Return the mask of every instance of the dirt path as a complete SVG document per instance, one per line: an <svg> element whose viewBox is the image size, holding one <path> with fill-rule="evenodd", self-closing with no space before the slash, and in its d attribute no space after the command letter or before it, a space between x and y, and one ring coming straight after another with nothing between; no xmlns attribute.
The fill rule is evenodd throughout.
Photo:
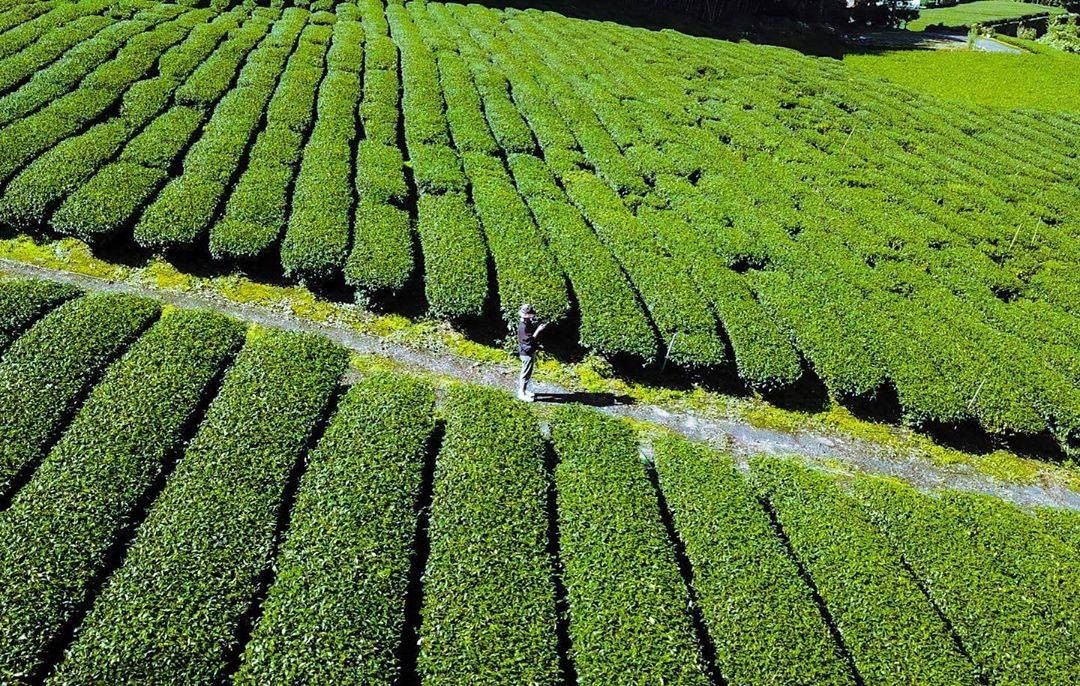
<svg viewBox="0 0 1080 686"><path fill-rule="evenodd" d="M759 454L796 455L818 462L839 462L850 469L870 473L896 476L925 489L946 487L992 494L1023 505L1045 505L1080 510L1080 494L1054 481L1027 485L1001 482L964 465L943 467L914 454L905 454L868 442L809 432L791 433L759 428L737 420L704 418L688 412L669 411L659 406L622 404L612 395L575 393L548 383L533 383L541 402L584 402L607 414L662 426L689 438L727 446L740 460ZM135 283L119 282L0 258L0 273L70 283L86 290L149 296L180 307L213 309L242 320L274 328L315 333L329 338L357 353L383 356L407 367L478 384L511 390L515 382L514 369L502 365L482 363L448 353L424 351L341 326L309 320L269 307L239 304L212 292L182 292Z"/></svg>

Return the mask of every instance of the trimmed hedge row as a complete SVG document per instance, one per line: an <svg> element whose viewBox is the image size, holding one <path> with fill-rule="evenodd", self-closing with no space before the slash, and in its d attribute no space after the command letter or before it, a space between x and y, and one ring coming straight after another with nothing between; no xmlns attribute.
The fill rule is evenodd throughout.
<svg viewBox="0 0 1080 686"><path fill-rule="evenodd" d="M52 102L40 111L12 123L0 132L0 182L6 182L22 167L105 112L120 99L132 84L140 80L151 71L159 56L171 46L181 41L197 20L206 21L197 11L192 11L145 33L137 35L120 50L115 59L100 66L88 75L77 90Z"/></svg>
<svg viewBox="0 0 1080 686"><path fill-rule="evenodd" d="M353 243L344 269L345 281L365 295L384 294L394 295L401 292L411 278L415 270L412 229L409 214L393 205L374 200L370 201L362 199L355 209ZM431 204L425 201L426 212L431 212Z"/></svg>
<svg viewBox="0 0 1080 686"><path fill-rule="evenodd" d="M344 351L323 338L253 328L197 434L142 525L121 567L111 576L50 684L211 684L219 678L235 645L237 626L254 599L262 572L272 563L275 529L288 479L327 404L346 363Z"/></svg>
<svg viewBox="0 0 1080 686"><path fill-rule="evenodd" d="M807 685L854 683L805 582L772 527L755 491L728 456L678 438L663 437L653 442L655 463L663 490L693 569L693 583L717 653L717 666L728 683Z"/></svg>
<svg viewBox="0 0 1080 686"><path fill-rule="evenodd" d="M570 303L562 271L545 245L528 208L522 200L509 176L501 159L481 153L463 153L464 164L471 184L472 200L478 214L495 267L501 311L505 321L512 324L518 320L517 310L522 303L531 303L540 317L549 322L557 321L569 313Z"/></svg>
<svg viewBox="0 0 1080 686"><path fill-rule="evenodd" d="M883 530L920 580L935 603L949 620L983 677L993 684L1075 684L1080 676L1080 666L1075 649L1055 627L1024 587L995 569L984 553L973 544L970 530L961 523L960 513L946 503L919 493L909 486L891 480L863 477L853 482L853 491L871 520Z"/></svg>
<svg viewBox="0 0 1080 686"><path fill-rule="evenodd" d="M160 249L193 245L206 232L234 174L237 165L274 91L278 76L307 20L308 14L304 9L291 8L283 12L281 19L261 45L252 52L240 73L237 87L228 92L217 105L201 136L185 155L183 176L172 179L143 214L135 228L134 237L141 246Z"/></svg>
<svg viewBox="0 0 1080 686"><path fill-rule="evenodd" d="M579 338L582 345L607 355L628 355L647 362L657 357L657 340L650 321L638 303L629 282L614 258L585 223L579 212L571 205L557 183L551 171L542 160L531 155L513 154L507 160L515 182L547 240L547 245L570 281L581 317Z"/></svg>
<svg viewBox="0 0 1080 686"><path fill-rule="evenodd" d="M750 460L754 479L775 512L796 556L802 561L829 610L861 676L869 683L892 684L928 683L941 684L974 684L976 680L972 665L955 647L946 627L884 535L868 522L856 503L840 490L832 478L791 461L768 456Z"/></svg>
<svg viewBox="0 0 1080 686"><path fill-rule="evenodd" d="M360 76L353 71L330 70L319 90L318 115L312 135L305 149L293 199L293 211L282 248L282 261L285 272L314 280L332 279L340 273L348 254L353 206L353 143L357 135L355 113L361 93ZM332 51L341 43L363 34L359 23L340 20L335 29ZM360 51L360 44L349 47ZM351 23L356 28L346 29Z"/></svg>
<svg viewBox="0 0 1080 686"><path fill-rule="evenodd" d="M638 219L651 229L661 244L677 263L682 264L704 297L710 302L730 341L740 377L755 389L766 391L775 390L796 383L802 374L801 361L792 343L754 298L748 286L714 253L701 249L704 242L689 224L669 210L641 207L638 212Z"/></svg>
<svg viewBox="0 0 1080 686"><path fill-rule="evenodd" d="M370 202L404 204L407 198L408 190L404 169L405 165L401 150L395 145L389 145L370 138L359 142L357 149L356 190L361 200Z"/></svg>
<svg viewBox="0 0 1080 686"><path fill-rule="evenodd" d="M248 164L226 204L224 218L210 228L210 251L215 258L256 259L267 252L284 234L288 219L288 193L304 148L305 137L315 117L316 96L325 70L326 38L332 30L327 26L309 23L300 36L296 50L290 57L267 108L265 129L259 133L249 155ZM302 210L301 203L295 203L296 210Z"/></svg>
<svg viewBox="0 0 1080 686"><path fill-rule="evenodd" d="M382 375L363 379L346 394L317 449L310 455L290 521L289 533L276 563L277 576L263 605L263 615L246 648L234 684L392 684L399 669L394 659L405 619L403 603L418 525L417 505L422 485L422 467L433 425L433 390L414 379L399 375Z"/></svg>
<svg viewBox="0 0 1080 686"><path fill-rule="evenodd" d="M582 170L567 174L561 179L571 200L587 219L627 272L645 303L669 351L670 361L691 367L708 367L723 364L727 359L724 343L718 335L718 325L711 311L680 266L662 251L649 230L626 209L618 195L597 176Z"/></svg>
<svg viewBox="0 0 1080 686"><path fill-rule="evenodd" d="M942 496L943 500L956 509L971 534L972 541L986 556L995 568L1021 585L1043 609L1043 615L1054 622L1074 646L1080 647L1080 560L1072 549L1054 537L1040 521L1013 505L994 497L979 494L951 492Z"/></svg>
<svg viewBox="0 0 1080 686"><path fill-rule="evenodd" d="M92 378L158 315L158 305L148 300L116 295L98 295L94 294L70 301L48 314L13 343L0 362L0 496L9 495L16 476L40 457L42 450L56 432Z"/></svg>
<svg viewBox="0 0 1080 686"><path fill-rule="evenodd" d="M0 281L0 354L29 327L48 312L79 293L75 287L53 282L27 279Z"/></svg>
<svg viewBox="0 0 1080 686"><path fill-rule="evenodd" d="M1073 510L1064 510L1041 507L1036 510L1036 514L1050 533L1061 541L1071 547L1075 554L1080 552L1080 513Z"/></svg>
<svg viewBox="0 0 1080 686"><path fill-rule="evenodd" d="M550 685L560 683L555 631L556 609L552 563L546 551L547 519L545 505L549 486L544 464L544 445L535 416L507 395L487 388L456 388L450 391L444 440L436 464L430 528L430 555L425 573L418 673L427 685L488 683Z"/></svg>
<svg viewBox="0 0 1080 686"><path fill-rule="evenodd" d="M411 158L417 156L413 149L428 145L447 146L450 142L435 57L424 43L404 6L392 4L385 9L393 41L398 47L401 65L402 91L401 107L405 123L405 137Z"/></svg>
<svg viewBox="0 0 1080 686"><path fill-rule="evenodd" d="M37 73L16 91L0 98L0 126L5 126L32 113L40 107L65 95L89 73L112 57L114 53L132 39L162 20L155 20L140 13L136 19L120 21L107 27L93 37L72 48L64 57Z"/></svg>
<svg viewBox="0 0 1080 686"><path fill-rule="evenodd" d="M0 59L5 59L17 53L25 47L43 39L50 38L49 32L85 16L99 13L108 8L109 4L107 0L83 0L76 2L55 4L46 12L0 34Z"/></svg>
<svg viewBox="0 0 1080 686"><path fill-rule="evenodd" d="M492 155L497 152L497 144L489 129L484 117L479 95L473 83L468 66L459 54L451 52L438 52L438 64L440 84L446 101L446 115L454 145L462 153L480 153Z"/></svg>
<svg viewBox="0 0 1080 686"><path fill-rule="evenodd" d="M121 161L105 166L86 183L68 197L52 216L50 222L55 231L75 236L88 241L95 241L114 234L128 223L151 196L165 181L168 175L164 170Z"/></svg>
<svg viewBox="0 0 1080 686"><path fill-rule="evenodd" d="M561 557L569 606L569 628L574 666L582 683L621 683L629 677L637 683L678 684L709 684L698 662L699 652L687 606L687 591L678 569L674 550L662 521L656 495L641 460L636 434L626 423L604 417L591 409L577 407L560 410L552 420L552 442L560 460L555 470Z"/></svg>
<svg viewBox="0 0 1080 686"><path fill-rule="evenodd" d="M158 477L170 453L178 447L184 427L198 407L205 389L241 342L241 327L223 316L192 310L171 310L141 337L95 388L65 434L0 518L0 617L5 630L0 636L0 680L22 683L41 668L48 647L93 591L93 582L109 565L110 550L130 524L138 504Z"/></svg>
<svg viewBox="0 0 1080 686"><path fill-rule="evenodd" d="M418 232L424 257L424 283L429 311L438 316L453 319L481 316L488 296L488 279L487 252L478 222L463 194L447 193L442 195L421 195L418 202Z"/></svg>
<svg viewBox="0 0 1080 686"><path fill-rule="evenodd" d="M67 24L52 30L24 49L0 62L0 92L8 92L60 57L71 48L92 36L111 23L108 18L93 15L78 18Z"/></svg>

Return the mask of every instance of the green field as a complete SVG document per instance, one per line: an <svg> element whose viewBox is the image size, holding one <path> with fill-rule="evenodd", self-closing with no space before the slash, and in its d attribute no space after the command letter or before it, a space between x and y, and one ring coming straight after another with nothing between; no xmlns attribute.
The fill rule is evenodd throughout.
<svg viewBox="0 0 1080 686"><path fill-rule="evenodd" d="M769 393L820 380L835 399L861 403L897 397L901 419L915 426L977 425L993 435L1048 435L1068 452L1080 441L1080 322L1077 303L1080 123L1075 113L985 110L918 95L840 63L778 49L572 19L557 14L435 3L337 5L332 12L299 8L190 8L179 4L81 2L13 4L0 15L7 31L0 35L0 222L15 230L76 236L114 254L162 253L177 263L245 271L355 294L381 306L404 306L459 323L510 321L526 299L548 320L562 321L582 346L627 368L670 365L702 375L735 374L747 389ZM1062 61L1066 91L1076 64Z"/></svg>
<svg viewBox="0 0 1080 686"><path fill-rule="evenodd" d="M1080 113L1080 56L1044 48L1037 54L1010 54L960 50L919 51L915 50L846 55L843 60L846 65L865 74L883 77L912 90L937 97L965 102L972 105L1006 109L1036 109L1069 113Z"/></svg>
<svg viewBox="0 0 1080 686"><path fill-rule="evenodd" d="M562 684L574 674L580 683L749 684L1075 684L1080 633L1080 512L1024 509L990 496L940 490L929 496L893 480L823 471L769 455L753 459L747 473L728 455L675 437L653 437L650 462L642 463L636 430L590 409L567 407L546 415L550 439L529 407L496 390L460 384L438 397L427 383L403 374L371 373L342 386L346 351L319 337L246 326L217 313L171 307L133 296L88 292L43 281L0 281L0 640L0 681L6 684L467 684Z"/></svg>
<svg viewBox="0 0 1080 686"><path fill-rule="evenodd" d="M949 7L922 9L918 17L907 24L908 30L921 31L930 26L938 25L950 28L965 28L973 24L1045 14L1056 15L1066 12L1062 7L1021 2L1017 0L977 0Z"/></svg>
<svg viewBox="0 0 1080 686"><path fill-rule="evenodd" d="M1080 682L1080 516L1072 490L1080 444L1080 59L1064 55L886 54L817 59L792 50L644 27L611 5L546 4L560 12L414 0L251 4L130 0L0 0L0 228L4 274L46 275L50 280L0 278L0 686L390 684L761 686L1072 686ZM501 391L510 329L524 300L555 326L541 374L581 374L574 400L615 408L530 406ZM860 434L821 431L792 418L828 412ZM964 468L968 445L998 466L998 481ZM895 439L905 424L941 461ZM349 351L395 350L388 358L350 357ZM1059 464L1024 462L1001 446Z"/></svg>

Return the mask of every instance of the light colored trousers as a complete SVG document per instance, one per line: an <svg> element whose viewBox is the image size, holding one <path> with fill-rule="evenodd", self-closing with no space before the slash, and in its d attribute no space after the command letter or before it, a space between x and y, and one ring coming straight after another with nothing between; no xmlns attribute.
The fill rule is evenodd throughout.
<svg viewBox="0 0 1080 686"><path fill-rule="evenodd" d="M521 362L521 368L519 376L519 393L526 393L527 387L531 379L534 370L535 362L535 355L519 355Z"/></svg>

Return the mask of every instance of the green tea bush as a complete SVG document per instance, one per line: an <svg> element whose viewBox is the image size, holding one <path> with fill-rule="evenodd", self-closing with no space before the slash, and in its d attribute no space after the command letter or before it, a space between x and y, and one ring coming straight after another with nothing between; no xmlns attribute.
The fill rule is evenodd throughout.
<svg viewBox="0 0 1080 686"><path fill-rule="evenodd" d="M992 683L1025 684L1074 684L1078 674L1075 652L1023 586L995 569L990 561L971 539L971 531L962 523L959 512L947 504L919 493L909 486L885 479L863 477L854 482L854 492L872 521L881 528L927 590L929 596L950 622L981 674Z"/></svg>
<svg viewBox="0 0 1080 686"><path fill-rule="evenodd" d="M758 501L756 493L729 456L679 438L665 437L653 442L655 467L676 527L693 568L693 584L716 651L717 668L729 683L853 684L853 678L838 653L826 625L798 569L771 527L769 516Z"/></svg>
<svg viewBox="0 0 1080 686"><path fill-rule="evenodd" d="M446 145L409 145L410 163L419 193L464 193L467 181L462 169L461 162L454 149Z"/></svg>
<svg viewBox="0 0 1080 686"><path fill-rule="evenodd" d="M403 289L413 274L415 267L413 248L412 229L408 213L394 206L376 201L362 201L356 206L353 236L353 244L344 269L346 283L366 294L397 294Z"/></svg>
<svg viewBox="0 0 1080 686"><path fill-rule="evenodd" d="M579 407L562 410L552 419L552 441L559 458L554 477L557 491L560 552L569 607L569 627L574 665L580 680L589 683L617 683L632 674L635 681L670 684L709 684L698 664L698 648L687 606L687 590L681 578L672 544L665 531L655 493L641 460L635 433L628 425L606 418L591 410Z"/></svg>
<svg viewBox="0 0 1080 686"><path fill-rule="evenodd" d="M0 92L7 92L31 77L38 71L62 56L68 50L91 37L109 24L109 20L100 16L93 15L80 17L71 22L50 31L38 40L17 53L0 62Z"/></svg>
<svg viewBox="0 0 1080 686"><path fill-rule="evenodd" d="M81 684L97 680L118 684L207 684L219 678L235 645L237 625L253 601L262 572L272 563L276 524L286 484L332 394L346 361L344 351L323 338L254 329L227 375L198 432L144 521L120 568L110 578L52 680L53 684Z"/></svg>
<svg viewBox="0 0 1080 686"><path fill-rule="evenodd" d="M642 207L638 213L638 219L653 231L660 243L676 261L687 266L687 271L701 293L709 300L731 343L739 376L754 388L769 391L796 383L802 374L801 362L792 343L754 298L752 292L737 273L729 269L717 255L701 249L702 241L689 224L668 210L658 210Z"/></svg>
<svg viewBox="0 0 1080 686"><path fill-rule="evenodd" d="M357 150L356 167L356 189L361 201L385 203L390 202L401 204L405 202L408 192L407 182L404 173L404 161L401 150L395 145L388 145L372 139L367 139L359 142Z"/></svg>
<svg viewBox="0 0 1080 686"><path fill-rule="evenodd" d="M276 578L263 605L263 614L243 654L242 665L233 683L258 684L291 682L349 684L391 683L399 668L394 659L405 619L403 606L418 522L417 506L422 484L423 463L433 423L434 394L430 388L407 376L387 375L364 378L345 395L322 440L310 457L290 519L289 534L278 557Z"/></svg>
<svg viewBox="0 0 1080 686"><path fill-rule="evenodd" d="M754 478L775 513L796 557L801 560L828 609L860 675L869 683L906 684L916 682L943 684L973 684L977 681L971 663L957 650L947 628L885 536L866 519L858 506L828 476L793 462L769 456L750 460Z"/></svg>
<svg viewBox="0 0 1080 686"><path fill-rule="evenodd" d="M547 245L570 281L581 315L579 339L583 345L607 355L624 354L645 361L654 360L657 354L657 341L649 320L637 302L631 286L614 258L585 223L580 214L569 202L550 171L539 158L528 155L511 155L508 161L515 181L547 241Z"/></svg>
<svg viewBox="0 0 1080 686"><path fill-rule="evenodd" d="M1036 509L1036 514L1049 533L1070 547L1075 552L1080 552L1080 514L1075 511L1044 507Z"/></svg>
<svg viewBox="0 0 1080 686"><path fill-rule="evenodd" d="M349 141L318 125L303 154L303 161L297 180L293 198L293 210L281 250L282 265L286 274L316 281L332 279L340 273L348 254L350 235L350 212L353 201L350 178L351 168L351 147Z"/></svg>
<svg viewBox="0 0 1080 686"><path fill-rule="evenodd" d="M462 194L449 193L441 195L421 195L418 202L418 233L424 257L425 278L424 283L429 310L436 315L451 319L477 317L483 313L488 294L487 252L477 219Z"/></svg>
<svg viewBox="0 0 1080 686"><path fill-rule="evenodd" d="M556 611L552 564L546 550L548 480L544 463L544 445L535 416L505 393L472 387L452 389L448 400L445 437L436 463L430 530L430 555L425 573L418 671L425 685L499 683L550 685L560 683L555 631Z"/></svg>
<svg viewBox="0 0 1080 686"><path fill-rule="evenodd" d="M0 37L0 60L16 54L23 48L48 35L51 30L84 16L97 14L108 8L108 3L103 0L84 0L80 2L67 3L53 6L46 12L4 32Z"/></svg>
<svg viewBox="0 0 1080 686"><path fill-rule="evenodd" d="M110 565L110 550L122 536L140 502L160 474L170 454L179 447L184 427L197 409L205 389L241 342L241 327L219 315L190 310L172 310L146 332L108 372L92 392L63 437L0 518L2 534L0 612L7 630L0 639L0 675L11 678L36 672L47 657L47 648L93 591L93 582Z"/></svg>
<svg viewBox="0 0 1080 686"><path fill-rule="evenodd" d="M65 303L40 320L9 347L0 362L0 495L8 495L18 474L41 457L41 452L62 425L89 382L149 324L158 313L157 305L147 300L116 295L91 295Z"/></svg>
<svg viewBox="0 0 1080 686"><path fill-rule="evenodd" d="M266 127L258 136L249 154L249 163L226 205L224 219L212 227L210 233L211 252L217 257L254 259L264 254L286 232L288 192L304 147L304 137L315 119L316 94L323 75L323 64L326 47L322 40L329 27L309 24L301 34L298 47L290 58L268 105ZM283 265L288 274L297 268L287 239L283 251ZM294 211L307 212L304 203L316 200L309 195L294 201Z"/></svg>
<svg viewBox="0 0 1080 686"><path fill-rule="evenodd" d="M359 111L366 140L390 146L397 147L398 125L400 114L398 109L399 85L397 68L393 70L383 69L365 70L363 81L363 97ZM375 42L370 41L366 43L365 64L369 61L367 49Z"/></svg>
<svg viewBox="0 0 1080 686"><path fill-rule="evenodd" d="M77 295L79 291L75 287L47 281L21 280L0 281L0 354L4 351L20 334L41 317L54 308Z"/></svg>
<svg viewBox="0 0 1080 686"><path fill-rule="evenodd" d="M82 78L109 59L117 49L152 25L149 20L127 20L112 24L93 37L76 46L51 65L39 71L16 91L0 98L0 124L5 126L26 116L40 107L65 95L80 82Z"/></svg>
<svg viewBox="0 0 1080 686"><path fill-rule="evenodd" d="M166 180L168 174L163 170L125 162L118 162L106 166L68 197L52 216L50 223L54 230L89 241L96 241L115 234L135 217L141 207Z"/></svg>
<svg viewBox="0 0 1080 686"><path fill-rule="evenodd" d="M1078 636L1080 617L1080 562L1072 549L1055 538L1036 518L1014 506L997 498L978 494L952 492L943 496L943 500L955 508L972 534L972 540L981 549L997 570L1021 584L1042 607L1044 616L1057 624L1075 646L1080 640Z"/></svg>
<svg viewBox="0 0 1080 686"><path fill-rule="evenodd" d="M440 83L446 102L446 116L455 147L464 154L469 152L491 154L496 152L497 146L485 120L479 96L474 85L467 65L458 54L450 52L442 52L437 54Z"/></svg>
<svg viewBox="0 0 1080 686"><path fill-rule="evenodd" d="M716 320L685 273L674 261L661 250L651 232L628 211L613 191L596 176L585 172L574 172L562 179L570 199L587 219L627 272L645 303L670 352L670 361L692 367L717 366L727 360L724 345L718 335Z"/></svg>
<svg viewBox="0 0 1080 686"><path fill-rule="evenodd" d="M464 153L464 162L471 185L473 202L482 225L495 266L502 316L508 323L516 322L518 309L523 302L531 303L539 316L547 321L557 321L569 311L570 305L562 271L546 247L527 207L522 200L505 169L501 159L481 153Z"/></svg>

